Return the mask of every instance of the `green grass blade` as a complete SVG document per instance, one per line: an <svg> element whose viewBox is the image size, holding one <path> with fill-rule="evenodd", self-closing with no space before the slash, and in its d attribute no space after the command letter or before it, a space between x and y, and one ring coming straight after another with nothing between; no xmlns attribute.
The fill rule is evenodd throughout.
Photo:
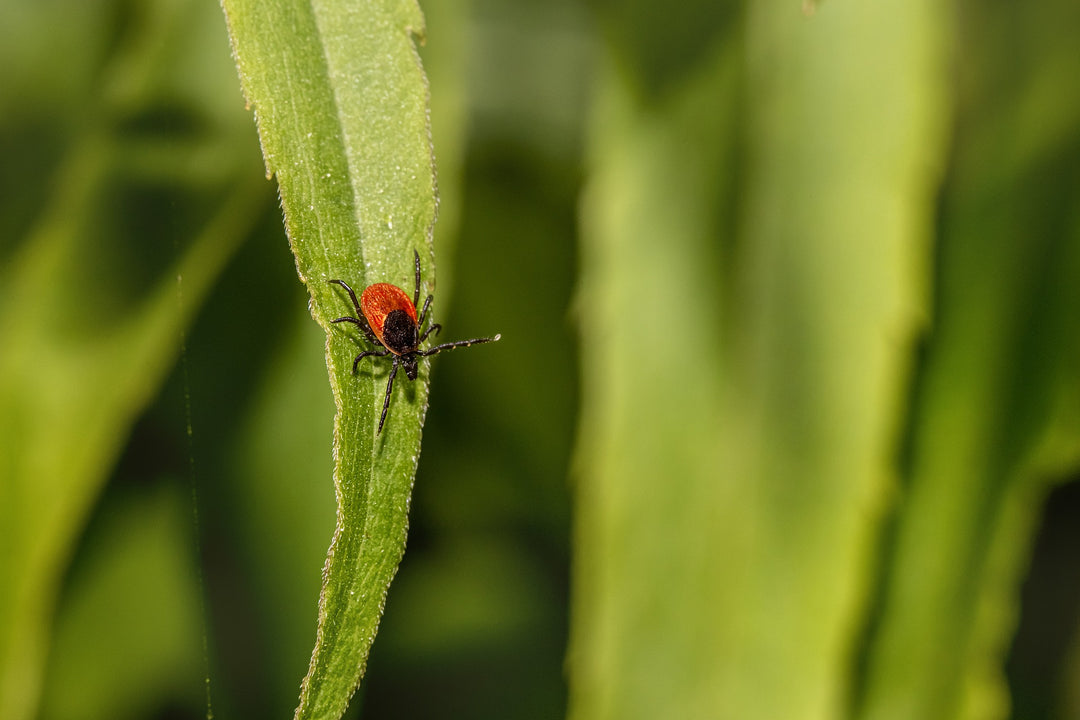
<svg viewBox="0 0 1080 720"><path fill-rule="evenodd" d="M190 491L181 485L162 485L124 498L117 511L108 514L94 530L95 542L81 559L86 564L71 574L59 609L40 718L56 720L154 716L163 696L189 698L196 712L204 701L205 661L201 640L205 637L194 564Z"/></svg>
<svg viewBox="0 0 1080 720"><path fill-rule="evenodd" d="M182 333L221 269L246 233L263 197L260 187L242 183L222 203L219 214L182 258L158 278L156 288L144 301L88 330L63 324L75 308L98 308L99 285L113 281L108 277L88 279L71 244L85 240L85 227L76 218L74 227L67 226L71 216L31 239L13 270L0 312L0 328L6 340L0 359L0 428L6 441L0 463L0 504L12 519L2 524L3 561L0 565L0 622L0 714L9 718L26 717L36 695L57 583L72 544L137 414L151 398L174 360ZM93 153L75 161L74 192L93 195L95 187L106 182L96 175L107 161ZM60 204L69 211L81 202L70 197ZM182 302L178 304L177 276L183 277ZM68 333L65 343L55 341L57 332Z"/></svg>
<svg viewBox="0 0 1080 720"><path fill-rule="evenodd" d="M867 641L866 677L856 717L861 720L1005 718L1048 714L1059 681L1070 695L1076 682L1050 671L1052 651L1030 673L1040 678L1033 689L1016 655L1009 658L1012 688L1004 677L1039 512L1052 484L1075 474L1080 457L1080 241L1076 176L1080 95L1072 76L1076 4L1063 0L1028 6L1020 16L1008 8L987 8L977 33L958 32L957 73L961 102L950 175L942 197L935 318L925 344L917 392L913 396L905 489L886 566L877 620Z"/></svg>
<svg viewBox="0 0 1080 720"><path fill-rule="evenodd" d="M400 377L382 436L375 435L388 371L385 364L364 362L357 377L352 374L352 359L366 344L353 328L329 325L330 319L354 313L342 291L326 281L339 277L358 289L380 280L412 289L413 248L419 251L425 270L425 295L433 285L430 243L436 208L434 172L427 118L427 89L414 44L424 22L414 0L300 2L291 0L225 0L224 5L244 90L256 116L268 171L277 176L287 228L300 275L310 290L312 315L329 333L327 354L331 386L337 409L334 430L334 479L338 504L337 525L325 568L316 642L296 717L339 718L360 680L379 621L387 589L403 553L411 488L419 455L420 431L427 400L427 366L415 384Z"/></svg>
<svg viewBox="0 0 1080 720"><path fill-rule="evenodd" d="M2 216L27 219L5 245L0 275L0 563L0 717L13 720L35 717L57 596L73 546L133 425L172 367L184 334L220 272L248 233L270 196L258 181L246 180L258 166L258 156L235 138L250 130L239 107L221 113L220 77L228 77L229 58L213 13L185 0L171 0L150 6L124 23L103 55L96 22L65 24L65 48L98 50L77 56L77 71L63 65L66 53L46 52L50 61L33 64L41 82L28 85L17 110L5 114L5 129L21 133L12 143L40 149L54 142L66 149L62 156L45 151L20 167L21 192L0 198ZM52 125L36 116L42 96L67 108L72 122ZM49 32L58 6L34 7L20 18ZM171 111L187 122L160 122ZM8 51L20 43L2 43Z"/></svg>
<svg viewBox="0 0 1080 720"><path fill-rule="evenodd" d="M870 581L867 558L888 492L896 427L908 369L906 352L924 315L920 272L925 265L942 138L941 49L932 2L826 5L810 20L793 3L756 2L728 24L689 23L682 44L707 36L713 43L670 77L640 75L625 57L635 46L614 48L600 77L603 93L593 121L591 177L586 199L581 304L584 409L581 423L570 716L576 720L652 718L827 718L843 716L851 652Z"/></svg>

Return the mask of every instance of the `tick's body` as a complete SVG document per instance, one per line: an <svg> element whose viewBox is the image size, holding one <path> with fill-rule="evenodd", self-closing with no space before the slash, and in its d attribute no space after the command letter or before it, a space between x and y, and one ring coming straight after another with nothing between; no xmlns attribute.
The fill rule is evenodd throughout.
<svg viewBox="0 0 1080 720"><path fill-rule="evenodd" d="M360 309L377 339L384 347L397 355L415 351L420 343L419 331L420 321L417 316L416 307L402 289L387 283L379 283L367 287L363 292L360 299Z"/></svg>
<svg viewBox="0 0 1080 720"><path fill-rule="evenodd" d="M378 357L392 355L393 359L378 429L380 433L385 421L394 381L399 365L403 366L410 381L417 378L419 358L434 355L444 350L500 340L500 335L441 344L422 351L419 346L428 336L441 330L440 324L432 323L423 330L433 298L429 294L418 317L416 308L419 298L421 279L419 254L414 250L415 266L415 289L412 299L400 288L388 283L379 283L368 286L362 293L359 301L351 287L342 280L329 280L347 291L357 313L356 317L348 316L335 319L331 323L348 322L357 325L373 345L382 346L382 349L363 351L355 357L352 372L356 373L360 360L368 356Z"/></svg>

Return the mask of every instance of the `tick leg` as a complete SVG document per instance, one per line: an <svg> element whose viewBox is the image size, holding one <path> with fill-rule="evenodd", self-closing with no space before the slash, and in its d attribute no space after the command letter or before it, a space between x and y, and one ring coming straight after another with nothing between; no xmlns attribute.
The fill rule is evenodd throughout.
<svg viewBox="0 0 1080 720"><path fill-rule="evenodd" d="M428 314L430 306L433 300L433 295L428 295L423 306L422 310L418 319L418 326L423 326L424 321Z"/></svg>
<svg viewBox="0 0 1080 720"><path fill-rule="evenodd" d="M425 302L418 321L418 327L423 327L425 320L428 319L428 315L431 304L433 300L433 296L429 295ZM432 323L423 333L417 342L423 342L433 332L437 334L441 329L441 325L437 323Z"/></svg>
<svg viewBox="0 0 1080 720"><path fill-rule="evenodd" d="M331 284L336 284L344 288L348 292L357 314L357 316L362 316L362 312L356 295L352 288L347 283L342 280L334 279L327 282Z"/></svg>
<svg viewBox="0 0 1080 720"><path fill-rule="evenodd" d="M370 356L381 357L389 354L389 350L384 349L382 350L374 350L362 352L356 356L353 362L352 372L356 375L358 364L363 358ZM396 361L395 363L395 370L396 368Z"/></svg>
<svg viewBox="0 0 1080 720"><path fill-rule="evenodd" d="M414 308L418 303L421 281L421 270L420 261L418 253L414 247L415 271L415 285L413 303Z"/></svg>
<svg viewBox="0 0 1080 720"><path fill-rule="evenodd" d="M364 333L367 339L374 345L378 346L381 344L368 325L365 320L349 316L339 318L329 321L332 323L348 322L357 325Z"/></svg>
<svg viewBox="0 0 1080 720"><path fill-rule="evenodd" d="M491 338L478 338L453 342L440 344L418 354L422 356L430 356L438 353L444 350L448 350L460 347L467 347L472 345L498 341L501 337L501 333Z"/></svg>
<svg viewBox="0 0 1080 720"><path fill-rule="evenodd" d="M419 339L419 343L424 341L434 332L436 335L441 329L441 325L433 322L421 336Z"/></svg>
<svg viewBox="0 0 1080 720"><path fill-rule="evenodd" d="M377 433L380 434L386 417L390 400L395 377L399 366L399 358L395 355L388 381L381 415Z"/></svg>
<svg viewBox="0 0 1080 720"><path fill-rule="evenodd" d="M381 344L364 318L363 314L356 295L352 288L345 282L341 280L335 279L327 282L339 285L347 291L356 311L356 317L347 316L330 321L333 323L349 322L358 326L364 333L367 339L374 345L378 346Z"/></svg>

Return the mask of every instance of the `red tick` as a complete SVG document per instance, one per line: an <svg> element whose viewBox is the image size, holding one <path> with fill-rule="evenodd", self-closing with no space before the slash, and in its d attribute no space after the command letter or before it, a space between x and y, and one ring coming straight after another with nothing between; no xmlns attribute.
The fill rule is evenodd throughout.
<svg viewBox="0 0 1080 720"><path fill-rule="evenodd" d="M380 349L366 350L358 354L353 361L353 374L357 373L359 361L368 356L380 357L392 355L392 363L377 433L380 433L386 418L394 382L399 366L403 367L410 382L417 379L419 358L435 355L444 350L497 341L502 335L486 338L478 338L441 344L422 350L418 347L433 333L438 334L442 325L432 322L423 330L434 295L428 294L418 318L416 307L419 300L421 280L420 258L414 249L415 267L415 287L412 299L400 287L387 283L373 284L364 289L359 300L351 287L342 280L335 279L327 282L342 286L348 293L357 314L333 319L332 323L349 322L359 327L370 343Z"/></svg>

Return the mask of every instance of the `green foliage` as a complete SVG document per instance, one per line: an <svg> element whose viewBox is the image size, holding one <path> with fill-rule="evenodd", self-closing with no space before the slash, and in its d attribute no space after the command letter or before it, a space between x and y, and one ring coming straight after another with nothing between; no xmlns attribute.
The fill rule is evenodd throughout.
<svg viewBox="0 0 1080 720"><path fill-rule="evenodd" d="M33 56L35 48L17 40L31 22L49 22L47 15L22 15L19 7L4 6L5 49L25 53L10 67L32 67L42 76L40 85L26 84L23 96L4 95L2 111L13 146L35 137L40 152L55 151L53 164L16 149L5 181L20 187L5 213L17 235L4 244L0 283L0 504L5 517L0 524L0 716L14 720L36 716L56 596L73 545L139 413L154 396L177 355L180 339L223 267L245 237L266 195L252 175L258 156L230 142L239 114L206 111L229 86L188 82L203 60L190 52L214 26L200 23L183 2L164 2L136 17L108 59L97 56L100 28L93 23L62 22L76 57L90 64L94 77L60 78L63 69ZM171 235L146 238L156 212L168 215ZM163 97L185 123L162 122ZM56 106L79 113L57 121ZM162 246L156 253L142 252L149 242ZM73 13L86 12L85 3L74 3ZM22 202L37 211L31 218Z"/></svg>
<svg viewBox="0 0 1080 720"><path fill-rule="evenodd" d="M67 607L55 626L52 658L43 695L42 717L87 720L153 715L162 695L196 695L205 671L199 646L190 639L201 637L200 605L190 555L190 500L179 488L162 486L154 494L125 496L116 503L114 512L98 520L101 526L80 570L72 576L67 589ZM122 618L128 632L116 633L115 619Z"/></svg>
<svg viewBox="0 0 1080 720"><path fill-rule="evenodd" d="M943 145L941 83L934 83L941 53L930 3L825 11L811 22L775 3L748 7L748 36L734 22L720 27L710 53L658 95L643 96L626 65L605 66L600 83L605 92L594 119L592 173L584 215L583 325L586 375L580 474L572 716L579 718L647 718L667 715L677 697L680 717L834 717L841 709L857 608L867 595L867 556L887 492L900 392L909 368L904 356L924 315L917 268L925 266L932 196L940 175L933 159ZM657 330L668 351L641 352L641 328ZM847 57L865 57L872 49L876 60L859 73L844 73ZM616 321L636 304L634 325Z"/></svg>
<svg viewBox="0 0 1080 720"><path fill-rule="evenodd" d="M1052 188L1063 167L1039 168L1047 159L979 141L1005 138L1020 115L1062 126L1046 94L1005 99L1016 111L1003 122L977 95L990 89L963 87L972 106L949 104L949 12L939 3L824 4L810 19L781 4L751 2L735 23L716 16L698 34L714 38L712 50L657 91L646 45L635 62L618 36L603 57L583 218L582 327L585 390L578 474L571 717L579 718L988 718L1008 713L1002 669L1035 514L1050 484L1080 460L1077 382L1080 298L1071 279L1080 271L1075 213L1060 214L1076 193ZM944 131L953 112L961 113L953 167ZM1048 198L1029 209L1031 192ZM643 330L657 343L642 347Z"/></svg>

